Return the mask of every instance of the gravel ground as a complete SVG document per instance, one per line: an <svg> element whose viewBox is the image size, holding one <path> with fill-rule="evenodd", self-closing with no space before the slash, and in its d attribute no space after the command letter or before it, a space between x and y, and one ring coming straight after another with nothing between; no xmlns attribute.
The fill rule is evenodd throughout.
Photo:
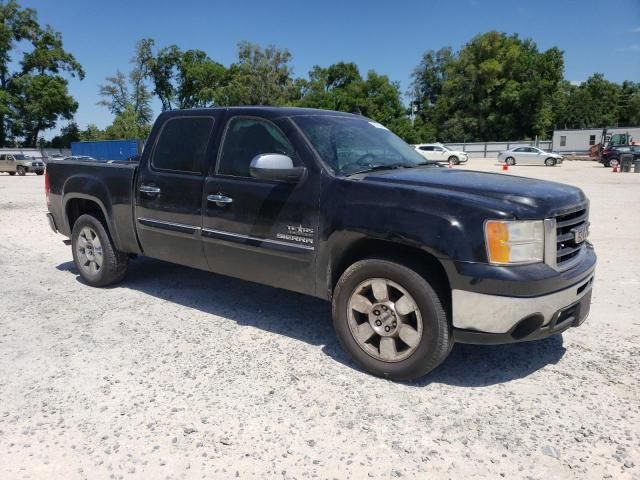
<svg viewBox="0 0 640 480"><path fill-rule="evenodd" d="M542 341L516 345L490 347L457 345L444 365L418 383L402 384L375 378L357 370L341 350L332 330L329 305L311 298L148 259L134 260L124 284L99 291L80 283L69 248L47 227L42 177L0 177L0 470L2 479L15 478L340 478L459 478L472 475L489 478L640 478L640 295L640 175L616 175L592 162L567 162L559 168L514 166L509 173L558 180L582 187L591 199L592 239L600 256L590 318L582 327ZM470 159L474 168L499 172L493 160Z"/></svg>

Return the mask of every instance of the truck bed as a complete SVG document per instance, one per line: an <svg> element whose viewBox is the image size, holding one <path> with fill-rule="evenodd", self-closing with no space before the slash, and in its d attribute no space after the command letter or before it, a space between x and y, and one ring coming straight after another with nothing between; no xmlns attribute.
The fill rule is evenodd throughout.
<svg viewBox="0 0 640 480"><path fill-rule="evenodd" d="M98 205L112 233L114 242L120 251L139 254L140 250L135 230L133 211L135 200L133 193L137 175L138 162L125 161L101 162L95 161L52 160L48 162L46 168L50 191L50 209L57 229L61 234L70 237L72 233L67 220L68 215L73 215L74 205L80 202L92 201Z"/></svg>

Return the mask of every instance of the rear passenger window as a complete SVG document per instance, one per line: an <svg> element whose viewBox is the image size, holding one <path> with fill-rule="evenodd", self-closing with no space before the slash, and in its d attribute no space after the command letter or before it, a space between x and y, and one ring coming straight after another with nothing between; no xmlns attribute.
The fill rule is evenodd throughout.
<svg viewBox="0 0 640 480"><path fill-rule="evenodd" d="M168 120L164 125L154 150L152 164L155 169L183 172L194 172L198 173L202 171L209 139L213 124L213 119L209 117L183 117Z"/></svg>
<svg viewBox="0 0 640 480"><path fill-rule="evenodd" d="M250 177L250 164L253 158L260 154L276 153L290 156L295 166L299 163L293 147L281 131L270 121L254 118L236 117L229 122L225 136L219 163L218 174L225 175Z"/></svg>

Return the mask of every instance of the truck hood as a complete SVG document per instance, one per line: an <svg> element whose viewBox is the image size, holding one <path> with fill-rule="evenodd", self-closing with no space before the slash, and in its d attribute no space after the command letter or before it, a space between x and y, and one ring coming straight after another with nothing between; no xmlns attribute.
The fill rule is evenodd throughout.
<svg viewBox="0 0 640 480"><path fill-rule="evenodd" d="M576 206L585 204L587 200L583 192L579 189L565 184L523 177L467 170L428 167L424 168L401 169L375 172L366 175L361 181L388 184L400 187L423 190L449 195L453 194L476 203L491 203L497 209L521 218L546 218Z"/></svg>

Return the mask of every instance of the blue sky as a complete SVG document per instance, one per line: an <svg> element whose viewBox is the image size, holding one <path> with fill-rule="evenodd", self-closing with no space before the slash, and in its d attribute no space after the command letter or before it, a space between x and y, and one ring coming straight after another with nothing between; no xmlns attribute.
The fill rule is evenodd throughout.
<svg viewBox="0 0 640 480"><path fill-rule="evenodd" d="M204 50L215 60L227 65L235 60L237 42L242 40L288 48L293 53L294 75L304 76L315 63L324 66L342 60L356 62L363 73L372 68L400 82L403 93L408 88L411 73L424 51L449 45L457 49L478 33L496 30L532 38L542 50L558 45L565 53L565 77L572 81L582 81L595 72L602 72L610 80L619 82L626 79L640 81L640 0L451 0L447 1L429 0L382 1L374 0L273 1L255 0L217 1L192 0L170 1L112 0L104 2L81 0L21 0L21 5L36 8L41 21L62 32L65 46L83 65L87 74L83 81L71 80L70 89L80 105L76 118L82 129L91 122L103 127L111 123L112 117L105 108L96 105L98 85L118 69L128 71L135 42L142 37L153 37L159 47L175 44L184 49L195 48Z"/></svg>

